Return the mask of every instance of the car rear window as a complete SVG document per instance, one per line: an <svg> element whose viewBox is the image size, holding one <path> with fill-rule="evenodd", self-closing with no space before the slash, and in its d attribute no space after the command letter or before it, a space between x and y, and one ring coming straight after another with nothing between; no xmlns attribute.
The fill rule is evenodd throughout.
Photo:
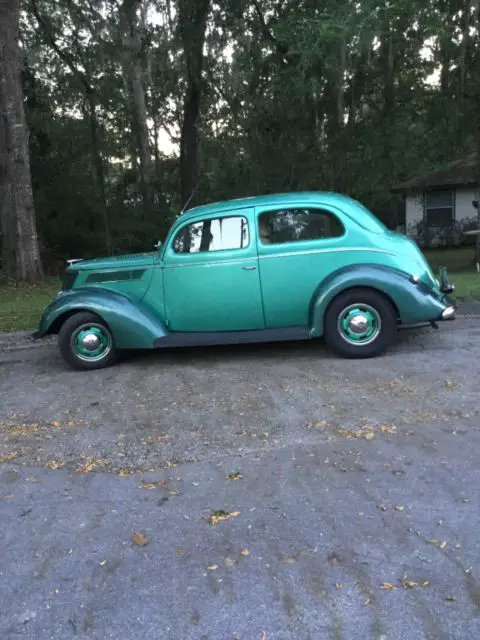
<svg viewBox="0 0 480 640"><path fill-rule="evenodd" d="M338 237L342 236L345 232L342 222L329 211L318 208L295 208L270 211L263 213L259 216L259 236L262 244L277 244Z"/></svg>

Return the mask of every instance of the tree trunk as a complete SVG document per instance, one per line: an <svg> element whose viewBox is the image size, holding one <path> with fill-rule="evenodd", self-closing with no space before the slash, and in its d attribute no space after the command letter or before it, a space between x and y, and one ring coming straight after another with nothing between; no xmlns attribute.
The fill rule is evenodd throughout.
<svg viewBox="0 0 480 640"><path fill-rule="evenodd" d="M394 138L395 128L394 110L395 104L394 71L394 57L393 36L387 13L387 22L385 26L383 37L382 66L383 82L383 110L382 114L383 130L383 139L382 143L383 147L384 174L388 180L391 180L392 174L392 152L395 142Z"/></svg>
<svg viewBox="0 0 480 640"><path fill-rule="evenodd" d="M478 204L477 217L478 227L480 230L480 118L477 117L476 122L476 127L475 138L476 145L477 179L477 200ZM473 101L476 114L480 113L480 76L477 72L474 76L474 99ZM480 0L475 0L475 19L474 23L475 27L475 42L478 47L480 44ZM480 234L476 236L476 265L477 271L480 270Z"/></svg>
<svg viewBox="0 0 480 640"><path fill-rule="evenodd" d="M97 200L96 209L99 213L101 217L105 236L105 245L108 256L112 254L112 239L107 204L105 185L105 177L102 154L101 153L98 132L98 125L94 92L86 89L86 99L88 106L88 117L90 128L93 175L94 182L97 186Z"/></svg>
<svg viewBox="0 0 480 640"><path fill-rule="evenodd" d="M184 100L183 121L181 131L180 154L180 175L182 207L189 201L198 185L198 153L199 127L202 91L203 51L208 13L210 6L210 0L178 0L179 18L179 27L185 56L187 76L187 88Z"/></svg>
<svg viewBox="0 0 480 640"><path fill-rule="evenodd" d="M330 184L333 191L343 191L345 186L345 151L343 143L345 104L345 94L344 79L346 67L346 47L345 34L342 33L338 46L338 66L336 70L335 77L330 86L330 102L329 135L330 158L332 171Z"/></svg>
<svg viewBox="0 0 480 640"><path fill-rule="evenodd" d="M31 182L27 124L25 118L21 81L18 25L19 21L20 0L0 1L0 193L0 221L2 233L2 244L3 272L9 277L15 276L18 281L35 281L41 279L43 275L37 234Z"/></svg>
<svg viewBox="0 0 480 640"><path fill-rule="evenodd" d="M124 54L124 74L128 84L132 122L132 128L139 157L140 183L144 205L147 210L151 208L153 201L152 185L153 169L148 129L144 82L144 69L142 65L142 46L141 33L138 23L137 11L142 4L142 0L123 0L121 8L122 42Z"/></svg>

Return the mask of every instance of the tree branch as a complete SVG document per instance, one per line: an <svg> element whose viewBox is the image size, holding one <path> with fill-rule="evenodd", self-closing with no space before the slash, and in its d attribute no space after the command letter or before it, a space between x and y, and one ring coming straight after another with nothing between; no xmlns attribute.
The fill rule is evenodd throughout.
<svg viewBox="0 0 480 640"><path fill-rule="evenodd" d="M84 87L85 92L87 96L91 95L95 92L85 73L80 70L76 64L73 56L67 51L61 48L54 36L53 32L53 28L50 22L41 15L38 9L37 2L36 0L30 0L29 5L31 11L38 23L43 33L46 40L53 50L58 56L68 67L72 72L80 81Z"/></svg>
<svg viewBox="0 0 480 640"><path fill-rule="evenodd" d="M288 48L281 44L272 32L270 27L266 20L259 3L258 0L252 0L252 1L265 37L273 44L276 50L280 56L284 64L288 63L287 57L288 53ZM277 8L281 8L284 2L280 2Z"/></svg>

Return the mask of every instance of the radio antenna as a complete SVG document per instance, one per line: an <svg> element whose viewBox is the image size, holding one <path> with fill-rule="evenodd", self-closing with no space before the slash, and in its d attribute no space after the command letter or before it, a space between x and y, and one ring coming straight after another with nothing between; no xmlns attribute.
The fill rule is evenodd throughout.
<svg viewBox="0 0 480 640"><path fill-rule="evenodd" d="M181 216L185 211L193 198L198 190L199 187L201 182L201 178L200 178L197 183L190 196L184 205L180 213Z"/></svg>

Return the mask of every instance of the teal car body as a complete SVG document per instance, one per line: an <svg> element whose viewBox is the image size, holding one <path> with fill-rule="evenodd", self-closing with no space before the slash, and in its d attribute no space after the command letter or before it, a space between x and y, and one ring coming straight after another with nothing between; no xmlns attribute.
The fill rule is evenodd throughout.
<svg viewBox="0 0 480 640"><path fill-rule="evenodd" d="M59 332L72 315L83 312L93 313L106 328L116 349L149 349L173 346L316 338L324 335L328 311L333 301L350 290L372 292L388 301L399 327L454 318L454 307L447 295L453 290L444 271L440 282L434 275L417 245L405 236L390 231L360 203L338 193L307 192L252 197L200 206L178 215L163 243L155 252L79 261L68 265L63 281L63 289L44 312L36 337ZM381 314L376 318L353 307L342 321L349 323L362 312L362 321L381 324ZM358 317L349 327L357 331L361 323ZM367 344L365 334L358 345Z"/></svg>

